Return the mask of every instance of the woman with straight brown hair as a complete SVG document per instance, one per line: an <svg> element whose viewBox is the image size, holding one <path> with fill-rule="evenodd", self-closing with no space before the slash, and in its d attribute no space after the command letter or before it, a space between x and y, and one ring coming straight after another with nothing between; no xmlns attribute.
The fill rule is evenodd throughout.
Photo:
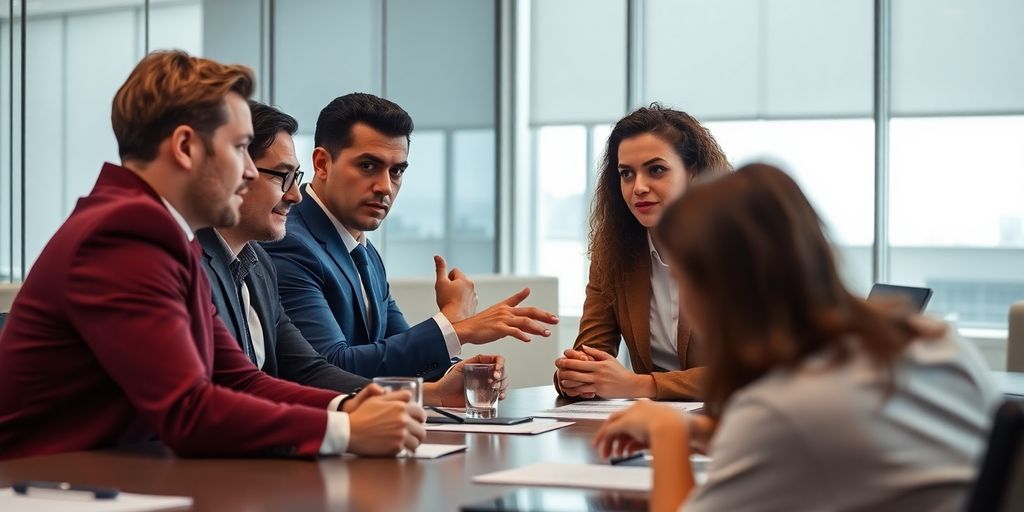
<svg viewBox="0 0 1024 512"><path fill-rule="evenodd" d="M596 434L594 443L605 457L650 447L655 459L651 510L695 510L873 510L959 510L983 447L990 416L1000 398L977 351L942 323L916 315L896 305L874 306L852 295L842 284L819 218L795 182L778 168L751 164L733 174L692 188L667 210L657 230L668 253L680 287L683 311L707 346L706 397L708 417L686 415L647 401L611 417ZM714 431L708 451L712 458L706 483L696 490L689 460L692 445L703 445Z"/></svg>
<svg viewBox="0 0 1024 512"><path fill-rule="evenodd" d="M589 252L592 261L579 333L573 348L556 362L555 386L563 396L578 397L684 399L698 397L701 374L700 355L686 319L679 314L679 295L656 238L652 238L648 231L656 225L667 205L679 196L697 176L729 170L729 163L715 139L695 118L683 112L654 105L636 110L616 123L609 137L593 201ZM615 357L624 338L634 371L627 370Z"/></svg>

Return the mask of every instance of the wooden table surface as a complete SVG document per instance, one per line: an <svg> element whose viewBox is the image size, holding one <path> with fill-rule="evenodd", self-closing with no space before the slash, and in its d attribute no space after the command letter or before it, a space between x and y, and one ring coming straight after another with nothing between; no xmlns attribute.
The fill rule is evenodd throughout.
<svg viewBox="0 0 1024 512"><path fill-rule="evenodd" d="M542 462L601 463L589 442L601 422L581 420L572 426L536 435L467 434L446 432L428 432L426 443L467 444L467 451L431 460L406 460L367 458L326 458L314 461L277 459L179 459L157 445L130 450L100 450L0 461L0 488L19 480L56 480L117 488L125 492L193 496L194 510L223 512L277 510L300 511L340 510L369 511L453 511L465 504L486 500L514 491L516 487L475 484L470 479L476 475ZM562 403L551 386L512 390L499 407L501 416L522 416ZM616 503L627 508L645 508L645 493L589 492L587 500Z"/></svg>

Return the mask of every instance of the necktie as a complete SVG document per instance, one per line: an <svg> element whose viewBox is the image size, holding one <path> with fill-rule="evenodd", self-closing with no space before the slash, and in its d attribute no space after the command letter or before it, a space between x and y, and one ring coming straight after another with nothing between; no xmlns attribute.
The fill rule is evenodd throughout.
<svg viewBox="0 0 1024 512"><path fill-rule="evenodd" d="M255 364L257 364L257 359L252 344L252 337L248 323L248 313L246 310L246 301L242 291L245 286L245 279L257 261L257 257L255 252L247 243L236 258L229 265L241 309L241 314L240 331L244 339L239 341L246 356Z"/></svg>
<svg viewBox="0 0 1024 512"><path fill-rule="evenodd" d="M375 338L375 331L377 315L377 306L381 291L376 285L375 273L370 269L369 264L368 251L362 244L358 244L351 254L353 260L360 275L360 278L367 295L368 300L367 315L367 328L371 338Z"/></svg>

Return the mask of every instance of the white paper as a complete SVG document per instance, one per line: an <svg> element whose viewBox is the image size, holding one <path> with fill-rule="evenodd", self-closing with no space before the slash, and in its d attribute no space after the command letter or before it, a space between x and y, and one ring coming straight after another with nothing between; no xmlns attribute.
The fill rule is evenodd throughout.
<svg viewBox="0 0 1024 512"><path fill-rule="evenodd" d="M648 467L624 467L608 465L584 464L542 463L476 476L472 479L476 483L512 485L565 487L628 491L650 491L652 483L652 469Z"/></svg>
<svg viewBox="0 0 1024 512"><path fill-rule="evenodd" d="M184 508L192 506L194 500L190 497L145 495L120 492L115 499L90 500L74 499L61 499L23 496L15 493L12 488L2 488L0 492L0 510L6 511L43 512L137 512Z"/></svg>
<svg viewBox="0 0 1024 512"><path fill-rule="evenodd" d="M565 427L574 424L573 422L545 421L530 421L528 422L512 425L467 424L428 424L425 430L432 431L444 431L453 432L476 433L515 434L537 434Z"/></svg>
<svg viewBox="0 0 1024 512"><path fill-rule="evenodd" d="M400 458L431 459L437 458L449 454L462 451L466 449L467 445L432 444L420 444L416 449L415 453L410 454L408 451L404 451Z"/></svg>
<svg viewBox="0 0 1024 512"><path fill-rule="evenodd" d="M542 417L599 420L605 420L612 414L632 406L637 400L587 400L536 412L531 416ZM703 407L703 402L667 402L657 402L682 412L692 411Z"/></svg>

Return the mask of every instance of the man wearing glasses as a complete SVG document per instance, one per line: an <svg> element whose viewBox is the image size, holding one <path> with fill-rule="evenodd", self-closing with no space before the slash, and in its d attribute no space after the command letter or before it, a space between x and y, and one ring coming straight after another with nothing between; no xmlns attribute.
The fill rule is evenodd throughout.
<svg viewBox="0 0 1024 512"><path fill-rule="evenodd" d="M276 241L285 236L287 215L292 206L302 201L298 186L303 176L295 153L293 137L298 128L297 121L289 115L265 104L249 100L254 132L248 151L259 174L251 183L240 208L239 221L235 226L199 230L196 235L203 248L203 263L212 288L213 301L221 317L253 364L270 375L306 385L348 393L368 383L368 379L341 369L330 363L309 344L283 310L277 288L277 273L269 257L257 242ZM438 382L424 384L424 401L428 404L458 406L464 404L461 364ZM503 357L481 355L466 361L503 364ZM507 386L507 379L501 378L494 385L503 391Z"/></svg>

